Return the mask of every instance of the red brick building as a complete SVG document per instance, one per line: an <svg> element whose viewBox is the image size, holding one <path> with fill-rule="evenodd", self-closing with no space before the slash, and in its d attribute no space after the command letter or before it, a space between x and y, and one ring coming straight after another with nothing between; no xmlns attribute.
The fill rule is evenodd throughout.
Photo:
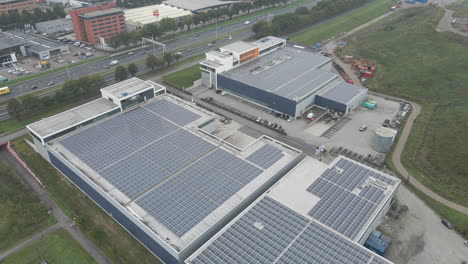
<svg viewBox="0 0 468 264"><path fill-rule="evenodd" d="M88 7L73 9L70 12L73 27L77 40L94 44L98 43L100 37L106 39L117 33L128 30L127 29L124 13L121 9L116 8L116 2L107 2Z"/></svg>
<svg viewBox="0 0 468 264"><path fill-rule="evenodd" d="M21 14L23 10L24 10L31 13L36 6L35 0L1 0L0 3L0 14L2 13L6 13L10 10L14 10L16 9Z"/></svg>

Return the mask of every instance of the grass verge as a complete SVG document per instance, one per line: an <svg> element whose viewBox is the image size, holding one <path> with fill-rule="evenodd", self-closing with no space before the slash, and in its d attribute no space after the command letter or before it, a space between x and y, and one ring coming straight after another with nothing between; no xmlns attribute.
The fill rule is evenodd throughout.
<svg viewBox="0 0 468 264"><path fill-rule="evenodd" d="M451 4L446 7L449 9L455 11L453 15L453 17L458 18L468 18L468 0L461 0L460 2Z"/></svg>
<svg viewBox="0 0 468 264"><path fill-rule="evenodd" d="M435 192L447 199L468 207L468 165L465 161L468 151L466 147L468 124L468 73L464 69L468 68L468 55L466 51L468 39L450 32L436 32L435 28L443 14L442 8L426 7L419 7L399 11L395 14L356 33L346 39L349 44L341 53L349 55L355 55L376 61L379 65L375 77L369 84L369 88L375 91L409 99L422 105L422 112L414 124L402 155L402 162L411 174L419 181Z"/></svg>
<svg viewBox="0 0 468 264"><path fill-rule="evenodd" d="M180 89L187 88L193 85L194 81L195 81L201 78L201 74L200 67L198 64L192 66L177 72L164 76L163 79L164 82L167 83L172 86L176 87Z"/></svg>
<svg viewBox="0 0 468 264"><path fill-rule="evenodd" d="M48 209L40 201L36 195L19 176L12 168L0 159L0 238L0 251L12 246L22 240L56 222L53 216L48 214Z"/></svg>
<svg viewBox="0 0 468 264"><path fill-rule="evenodd" d="M334 19L321 25L299 33L290 36L291 41L308 45L312 45L332 37L339 33L349 31L374 19L388 12L390 7L395 3L389 0L388 0L377 0L365 6L357 9L336 19Z"/></svg>
<svg viewBox="0 0 468 264"><path fill-rule="evenodd" d="M92 264L96 263L92 257L64 230L60 229L43 237L39 240L29 245L11 256L2 262L2 264L33 263L41 263L41 261L46 261L51 264L54 263L83 264Z"/></svg>

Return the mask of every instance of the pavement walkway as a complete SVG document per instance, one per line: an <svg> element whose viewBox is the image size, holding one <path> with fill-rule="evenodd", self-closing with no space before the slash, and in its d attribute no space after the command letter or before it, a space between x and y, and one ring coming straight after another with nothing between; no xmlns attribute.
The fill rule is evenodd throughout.
<svg viewBox="0 0 468 264"><path fill-rule="evenodd" d="M437 31L449 31L463 36L468 37L468 32L462 32L459 30L453 27L452 23L454 10L451 10L447 9L444 7L445 12L439 23L437 27Z"/></svg>
<svg viewBox="0 0 468 264"><path fill-rule="evenodd" d="M21 176L34 192L36 192L38 197L44 205L48 207L53 213L58 223L41 232L38 237L34 236L30 238L23 243L16 246L6 251L0 255L0 261L5 258L23 248L41 237L41 234L45 232L51 233L53 228L64 228L99 264L111 264L112 262L74 225L74 221L68 217L49 195L31 176L8 151L0 151L0 158L4 160L9 165L18 172L19 175Z"/></svg>

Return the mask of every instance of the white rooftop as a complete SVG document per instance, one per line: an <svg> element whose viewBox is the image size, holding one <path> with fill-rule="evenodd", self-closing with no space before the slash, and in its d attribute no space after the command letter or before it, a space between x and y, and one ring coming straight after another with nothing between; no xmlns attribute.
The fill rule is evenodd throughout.
<svg viewBox="0 0 468 264"><path fill-rule="evenodd" d="M145 81L135 77L119 82L101 89L101 91L109 94L119 99L132 96L132 95L140 93L144 91L152 88L154 89L157 84L153 82L149 81Z"/></svg>
<svg viewBox="0 0 468 264"><path fill-rule="evenodd" d="M213 0L168 0L163 2L166 4L193 11L195 11L212 7L216 7L216 6L229 4L239 2L238 0L237 1Z"/></svg>
<svg viewBox="0 0 468 264"><path fill-rule="evenodd" d="M224 50L233 52L238 53L243 53L252 50L252 49L257 48L257 46L243 41L236 41L236 42L229 44L220 48L221 51L225 51Z"/></svg>
<svg viewBox="0 0 468 264"><path fill-rule="evenodd" d="M137 26L140 26L161 21L161 19L166 18L176 18L188 16L192 15L192 12L183 9L168 5L164 4L157 5L153 5L136 8L128 9L124 10L127 23ZM159 10L159 17L153 15L153 11Z"/></svg>

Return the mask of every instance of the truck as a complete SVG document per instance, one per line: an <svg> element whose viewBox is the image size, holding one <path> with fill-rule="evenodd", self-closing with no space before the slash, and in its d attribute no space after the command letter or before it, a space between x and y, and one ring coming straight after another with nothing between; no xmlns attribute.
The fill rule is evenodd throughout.
<svg viewBox="0 0 468 264"><path fill-rule="evenodd" d="M2 87L4 88L0 88L0 95L2 95L9 94L10 92L10 91L9 87Z"/></svg>
<svg viewBox="0 0 468 264"><path fill-rule="evenodd" d="M112 66L117 65L119 63L118 60L114 60L108 63L110 64L108 65Z"/></svg>

